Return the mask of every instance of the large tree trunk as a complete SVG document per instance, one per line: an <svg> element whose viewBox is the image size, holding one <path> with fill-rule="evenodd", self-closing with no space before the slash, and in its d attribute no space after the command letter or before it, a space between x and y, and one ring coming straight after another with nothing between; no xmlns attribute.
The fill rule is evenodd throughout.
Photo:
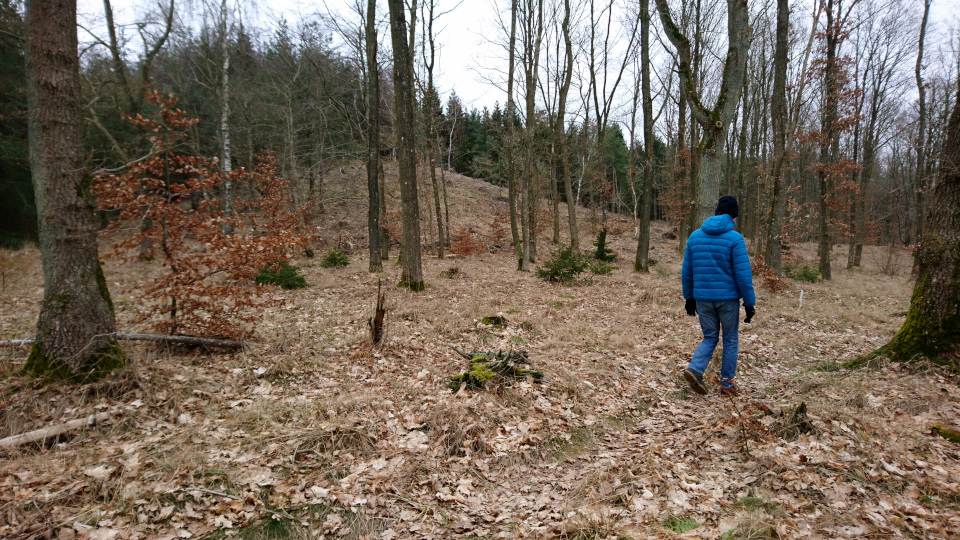
<svg viewBox="0 0 960 540"><path fill-rule="evenodd" d="M382 272L380 216L379 157L379 143L380 121L379 71L377 59L376 8L376 0L368 0L366 18L365 38L367 69L367 151L368 214L369 272Z"/></svg>
<svg viewBox="0 0 960 540"><path fill-rule="evenodd" d="M951 360L955 367L960 367L957 354L960 349L960 90L949 121L941 159L939 179L933 192L925 222L924 233L919 249L919 267L918 276L907 317L902 327L889 344L872 354L885 354L899 360L910 360L919 355L943 362Z"/></svg>
<svg viewBox="0 0 960 540"><path fill-rule="evenodd" d="M84 169L84 154L81 141L82 116L75 0L28 0L26 7L26 61L30 160L39 224L39 238L44 279L44 296L37 327L37 338L24 368L25 373L46 378L93 379L125 364L125 357L111 335L115 330L113 307L98 258L96 229L89 174Z"/></svg>
<svg viewBox="0 0 960 540"><path fill-rule="evenodd" d="M777 15L776 38L774 57L774 76L771 103L771 119L773 134L774 157L771 196L771 208L767 223L767 232L764 258L765 262L778 275L783 275L782 262L782 221L785 213L786 201L784 172L786 160L786 126L787 120L786 87L787 58L789 43L789 16L790 10L788 0L777 0Z"/></svg>
<svg viewBox="0 0 960 540"><path fill-rule="evenodd" d="M389 5L394 63L395 110L401 194L402 228L403 232L401 285L415 291L421 291L425 289L422 272L420 246L420 223L416 171L414 124L413 64L411 51L407 42L407 29L405 19L405 6L403 0L389 0Z"/></svg>
<svg viewBox="0 0 960 540"><path fill-rule="evenodd" d="M650 202L652 191L654 158L653 153L653 114L652 109L649 43L650 25L649 0L640 0L640 8L641 86L641 95L643 115L644 159L643 182L641 200L639 236L634 270L638 272L649 272L650 216Z"/></svg>

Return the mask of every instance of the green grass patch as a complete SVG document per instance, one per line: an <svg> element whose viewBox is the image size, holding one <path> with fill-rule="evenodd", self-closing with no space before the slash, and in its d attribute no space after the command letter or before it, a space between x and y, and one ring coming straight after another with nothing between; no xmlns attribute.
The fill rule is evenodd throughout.
<svg viewBox="0 0 960 540"><path fill-rule="evenodd" d="M846 367L846 365L842 365L835 363L821 363L811 368L810 371L817 372L838 372L842 367Z"/></svg>

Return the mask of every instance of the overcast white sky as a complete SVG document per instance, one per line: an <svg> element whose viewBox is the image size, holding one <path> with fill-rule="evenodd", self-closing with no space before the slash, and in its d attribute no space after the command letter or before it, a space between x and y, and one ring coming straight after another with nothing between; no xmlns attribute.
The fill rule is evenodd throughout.
<svg viewBox="0 0 960 540"><path fill-rule="evenodd" d="M452 10L437 22L439 53L437 60L438 85L444 101L453 88L467 107L492 107L494 102L505 102L505 91L484 79L498 78L497 72L505 70L506 61L501 48L490 44L491 40L497 40L500 33L497 22L497 9L509 10L509 0L439 0L438 12ZM239 0L244 5L245 19L253 18L259 21L259 26L266 28L273 26L273 22L284 16L291 23L319 12L348 10L355 0ZM960 0L934 0L931 16L931 27L928 33L928 50L934 48L934 42L945 39L947 27L957 27ZM170 0L112 0L117 25L123 25L142 20L144 10L155 10L158 1L165 4ZM103 0L79 0L79 23L105 40ZM202 6L202 0L177 0L177 14L200 13ZM389 48L389 29L385 24L381 31L381 42ZM385 20L387 12L386 2L379 0L378 8ZM572 91L570 108L576 109L578 96ZM92 39L82 28L80 34L81 43ZM125 26L124 30L137 42L134 28ZM921 0L903 0L916 3L918 10L922 8ZM801 11L794 10L795 17L807 17ZM234 6L239 1L229 0Z"/></svg>
<svg viewBox="0 0 960 540"><path fill-rule="evenodd" d="M440 19L436 28L440 33L437 40L441 47L437 60L438 85L445 99L453 87L467 107L493 106L496 101L504 101L504 93L479 80L478 65L496 63L496 59L483 56L484 51L491 51L484 37L495 33L494 17L496 12L495 0L462 0L440 0L440 10L445 11L457 6L454 10ZM283 17L292 23L305 16L329 10L348 9L352 2L344 0L258 0L254 3L243 2L254 10L258 18L264 26ZM105 38L103 0L78 0L78 17L80 24ZM140 20L142 12L155 4L157 0L112 0L116 23L120 25ZM198 0L177 0L177 12L199 12L201 4ZM389 29L385 26L381 32L382 41L389 45ZM89 34L80 29L80 42L90 41ZM380 1L378 7L386 18L386 2Z"/></svg>

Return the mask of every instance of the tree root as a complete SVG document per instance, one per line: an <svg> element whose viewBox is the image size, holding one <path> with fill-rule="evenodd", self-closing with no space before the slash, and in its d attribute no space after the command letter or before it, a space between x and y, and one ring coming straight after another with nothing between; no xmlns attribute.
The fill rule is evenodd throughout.
<svg viewBox="0 0 960 540"><path fill-rule="evenodd" d="M118 340L139 341L149 341L158 342L166 344L174 344L222 348L229 349L238 349L242 350L248 348L251 344L245 341L236 341L188 336L170 335L114 333L108 336ZM22 340L0 341L0 346L17 346L28 345L34 343L35 339L20 339Z"/></svg>

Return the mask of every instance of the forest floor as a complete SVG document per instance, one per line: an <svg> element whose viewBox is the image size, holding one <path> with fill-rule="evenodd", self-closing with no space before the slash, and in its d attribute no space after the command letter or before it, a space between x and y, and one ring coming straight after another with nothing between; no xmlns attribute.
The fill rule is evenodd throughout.
<svg viewBox="0 0 960 540"><path fill-rule="evenodd" d="M909 252L868 246L862 269L835 269L832 282L790 282L787 291L775 294L758 287L757 316L752 324L741 324L739 384L745 393L734 399L718 395L715 373L707 397L690 393L680 374L700 337L697 319L685 315L680 291L678 242L663 222L654 226L651 274L631 273L635 237L631 221L613 221L610 242L619 255L619 270L563 286L543 283L533 273L518 273L510 251L441 259L424 255L425 293L389 290L386 344L372 349L366 325L374 306L378 277L367 272L357 211L346 202L328 207L326 238L354 250L351 264L340 270L323 269L314 258L299 260L310 287L274 293L281 303L267 310L249 351L233 353L126 345L132 366L113 379L85 386L43 385L17 376L27 351L0 350L0 438L105 412L110 419L46 447L25 447L0 457L0 537L5 538L564 538L943 538L960 536L960 445L931 434L931 425L955 427L960 417L960 389L955 373L930 364L877 362L853 371L840 365L885 343L901 326L910 298ZM4 339L31 337L43 291L38 251L32 247L4 253L0 327ZM449 379L469 367L447 344L477 352L525 348L544 380L452 393ZM463 223L486 235L498 189L478 181L454 176L450 188L454 231ZM135 285L159 269L151 263L105 266L123 331L140 330L132 323L138 300ZM810 430L804 434L790 421L801 402L806 406ZM814 264L814 245L794 245L794 260ZM506 317L504 329L479 323L487 314ZM583 213L581 245L590 247L589 214ZM385 280L395 283L400 271L390 262ZM833 260L840 267L846 253L840 245Z"/></svg>

